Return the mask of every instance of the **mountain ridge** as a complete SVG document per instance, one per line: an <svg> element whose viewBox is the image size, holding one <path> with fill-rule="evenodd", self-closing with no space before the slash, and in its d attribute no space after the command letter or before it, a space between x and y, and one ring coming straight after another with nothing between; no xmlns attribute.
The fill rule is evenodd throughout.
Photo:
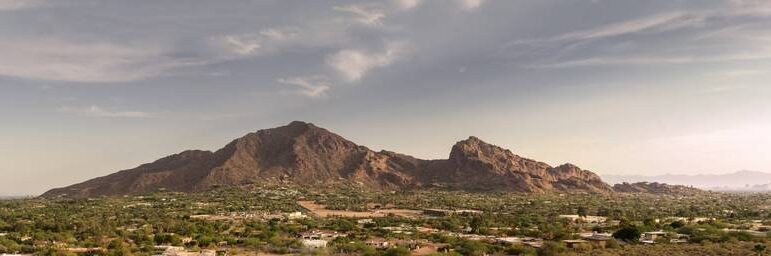
<svg viewBox="0 0 771 256"><path fill-rule="evenodd" d="M610 184L616 184L624 182L644 182L642 181L692 186L699 188L720 191L746 190L750 191L761 190L766 190L759 188L771 183L771 173L745 170L741 170L735 172L719 174L669 174L645 176L643 175L602 175L603 180L605 180Z"/></svg>
<svg viewBox="0 0 771 256"><path fill-rule="evenodd" d="M77 197L110 196L143 193L161 189L183 192L194 192L203 191L219 186L237 186L248 183L269 184L295 184L310 188L348 183L367 188L382 190L413 189L436 187L451 189L475 191L503 191L537 193L556 191L611 192L612 188L593 173L570 164L553 167L545 163L519 156L508 150L483 141L475 136L459 141L453 146L447 159L426 160L386 150L374 151L350 141L325 129L306 122L296 121L284 126L252 132L232 141L217 151L188 150L136 167L68 186L47 191L42 197L66 196Z"/></svg>

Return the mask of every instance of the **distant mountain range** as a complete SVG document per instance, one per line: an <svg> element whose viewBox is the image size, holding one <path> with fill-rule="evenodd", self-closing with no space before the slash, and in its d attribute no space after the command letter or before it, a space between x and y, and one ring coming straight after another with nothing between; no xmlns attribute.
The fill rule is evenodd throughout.
<svg viewBox="0 0 771 256"><path fill-rule="evenodd" d="M771 191L771 173L744 170L738 172L723 174L713 174L681 175L669 174L654 176L630 175L631 176L616 175L603 175L602 178L610 184L616 184L624 182L656 182L680 185L691 186L698 188L719 191Z"/></svg>
<svg viewBox="0 0 771 256"><path fill-rule="evenodd" d="M614 191L622 193L644 193L655 194L678 195L694 195L704 193L705 191L695 188L687 186L679 185L671 185L663 183L651 182L640 182L632 183L622 182L613 186Z"/></svg>
<svg viewBox="0 0 771 256"><path fill-rule="evenodd" d="M67 196L72 197L86 197L134 194L160 190L187 192L203 191L220 186L239 186L247 184L293 184L308 188L331 187L343 184L378 190L434 188L474 191L504 191L538 193L554 191L565 192L612 192L612 187L604 182L594 173L569 164L553 167L545 163L521 157L506 149L489 144L473 136L456 143L452 148L448 159L426 160L388 151L376 152L347 140L338 135L309 123L295 121L285 126L257 131L238 138L215 152L192 150L169 156L147 164L63 188L53 189L43 194L43 197Z"/></svg>

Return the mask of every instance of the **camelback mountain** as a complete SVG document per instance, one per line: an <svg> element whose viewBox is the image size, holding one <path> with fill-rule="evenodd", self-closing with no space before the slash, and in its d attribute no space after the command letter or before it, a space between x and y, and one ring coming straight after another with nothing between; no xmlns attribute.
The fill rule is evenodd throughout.
<svg viewBox="0 0 771 256"><path fill-rule="evenodd" d="M553 167L547 164L515 155L511 151L486 143L474 136L453 145L448 159L436 160L424 160L401 154L387 151L376 152L347 140L340 136L309 123L296 121L284 126L250 133L231 142L217 152L193 150L165 157L154 162L66 187L54 189L44 193L43 197L67 196L78 197L110 196L143 193L164 189L169 191L188 192L205 191L218 186L240 186L246 184L293 184L309 188L348 184L379 190L434 188L475 191L505 191L539 193L555 191L611 192L612 188L593 173L569 164Z"/></svg>

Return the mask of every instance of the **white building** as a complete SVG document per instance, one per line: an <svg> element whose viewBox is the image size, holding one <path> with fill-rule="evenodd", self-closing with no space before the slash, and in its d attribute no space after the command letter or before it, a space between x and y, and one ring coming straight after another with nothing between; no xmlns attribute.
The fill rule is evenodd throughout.
<svg viewBox="0 0 771 256"><path fill-rule="evenodd" d="M322 248L327 247L328 241L319 239L302 239L302 243L304 247L313 248Z"/></svg>
<svg viewBox="0 0 771 256"><path fill-rule="evenodd" d="M563 218L568 219L574 222L579 220L588 223L603 223L607 221L607 217L597 216L589 216L569 215L559 215L560 218Z"/></svg>

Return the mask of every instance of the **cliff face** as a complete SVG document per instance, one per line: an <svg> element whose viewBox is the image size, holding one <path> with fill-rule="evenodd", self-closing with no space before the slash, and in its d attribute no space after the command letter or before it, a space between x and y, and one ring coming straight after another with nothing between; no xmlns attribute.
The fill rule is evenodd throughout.
<svg viewBox="0 0 771 256"><path fill-rule="evenodd" d="M573 191L606 192L611 191L611 187L603 182L598 176L591 172L583 170L571 164L566 164L556 167L552 167L545 163L521 157L514 154L509 150L492 145L472 136L466 140L458 142L453 146L449 159L443 164L432 165L428 170L440 183L444 183L460 189L471 190L511 191L524 192Z"/></svg>
<svg viewBox="0 0 771 256"><path fill-rule="evenodd" d="M289 183L311 188L347 183L375 189L413 189L438 186L452 189L498 191L538 192L563 191L609 192L613 190L593 173L568 164L555 167L515 155L511 151L486 143L473 136L453 146L448 160L423 160L405 155L387 151L376 152L347 140L340 136L311 124L297 121L281 127L257 131L235 140L216 152L202 151L187 151L130 169L63 188L54 189L44 193L44 197L64 195L75 197L85 197L141 193L161 189L184 192L204 191L215 186L237 186L248 183L262 183L266 184Z"/></svg>

